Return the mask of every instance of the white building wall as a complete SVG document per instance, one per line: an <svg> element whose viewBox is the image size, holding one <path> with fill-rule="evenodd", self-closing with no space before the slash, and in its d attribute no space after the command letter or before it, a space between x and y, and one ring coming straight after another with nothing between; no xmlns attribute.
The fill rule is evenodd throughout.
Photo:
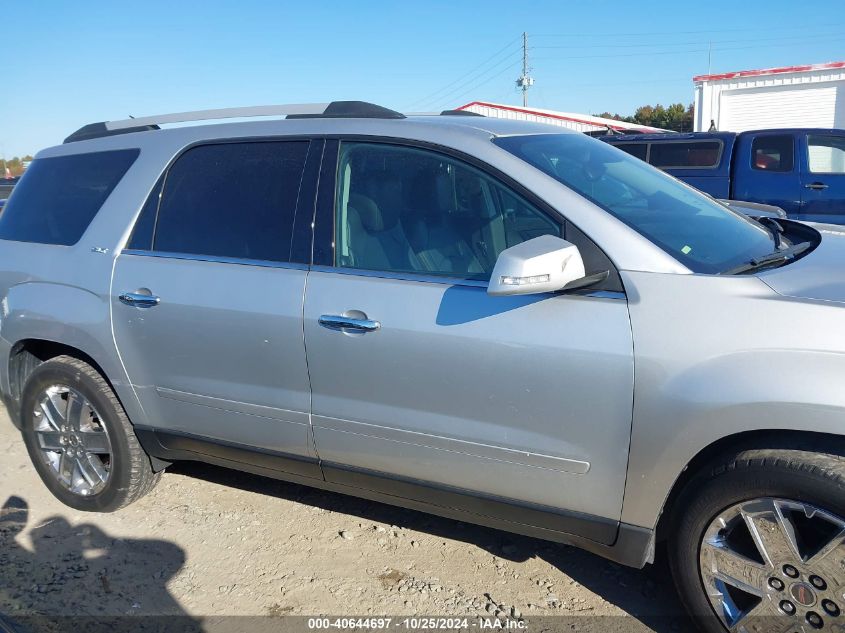
<svg viewBox="0 0 845 633"><path fill-rule="evenodd" d="M712 118L718 130L738 132L751 129L797 127L845 128L845 68L831 68L827 65L820 65L807 70L793 72L771 71L756 71L695 78L695 131L708 131Z"/></svg>

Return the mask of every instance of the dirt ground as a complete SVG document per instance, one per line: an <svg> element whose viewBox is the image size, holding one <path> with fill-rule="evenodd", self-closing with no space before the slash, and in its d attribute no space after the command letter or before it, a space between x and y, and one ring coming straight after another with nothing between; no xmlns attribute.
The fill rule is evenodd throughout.
<svg viewBox="0 0 845 633"><path fill-rule="evenodd" d="M688 631L665 562L639 570L628 569L579 550L380 504L195 463L171 466L154 492L128 508L112 514L87 514L63 506L48 493L33 469L18 433L0 408L0 606L0 615L24 624L32 614L89 616L166 615L198 623L198 630L209 630L232 615L275 616L330 614L334 616L380 616L427 615L483 617L505 616L544 622L543 630Z"/></svg>

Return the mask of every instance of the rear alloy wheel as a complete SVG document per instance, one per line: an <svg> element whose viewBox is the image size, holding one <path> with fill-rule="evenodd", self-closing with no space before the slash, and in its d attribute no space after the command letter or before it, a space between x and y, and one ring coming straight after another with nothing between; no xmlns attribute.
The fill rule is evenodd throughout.
<svg viewBox="0 0 845 633"><path fill-rule="evenodd" d="M742 630L759 618L766 618L767 631L824 630L827 623L845 625L841 616L845 603L845 569L841 566L845 558L845 519L812 505L784 499L760 498L733 505L713 519L704 533L700 549L700 577L714 611L729 630Z"/></svg>
<svg viewBox="0 0 845 633"><path fill-rule="evenodd" d="M21 423L23 439L35 467L46 487L63 503L78 510L100 512L110 512L135 501L151 490L160 479L160 474L153 471L150 460L139 443L131 423L111 387L96 369L82 360L68 356L59 356L46 361L33 370L26 380L21 399Z"/></svg>
<svg viewBox="0 0 845 633"><path fill-rule="evenodd" d="M100 415L82 394L68 385L49 385L42 393L33 412L34 432L44 463L51 468L58 483L69 492L85 497L100 492L108 482L112 460L112 450L108 433Z"/></svg>
<svg viewBox="0 0 845 633"><path fill-rule="evenodd" d="M709 633L811 633L815 631L845 631L845 462L840 445L817 446L814 440L785 439L786 448L736 450L694 475L673 505L669 540L670 566L682 601L701 629Z"/></svg>

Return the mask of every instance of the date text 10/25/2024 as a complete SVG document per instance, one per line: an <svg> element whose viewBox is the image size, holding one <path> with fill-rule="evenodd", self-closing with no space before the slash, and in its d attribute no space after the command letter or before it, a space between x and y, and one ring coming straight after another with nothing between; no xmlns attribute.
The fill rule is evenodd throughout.
<svg viewBox="0 0 845 633"><path fill-rule="evenodd" d="M378 617L321 617L308 619L308 630L346 629L362 629L367 630L399 628L410 630L464 630L468 629L491 630L523 630L527 628L527 622L521 619L505 618L490 617L464 618L452 617L408 617L400 618Z"/></svg>

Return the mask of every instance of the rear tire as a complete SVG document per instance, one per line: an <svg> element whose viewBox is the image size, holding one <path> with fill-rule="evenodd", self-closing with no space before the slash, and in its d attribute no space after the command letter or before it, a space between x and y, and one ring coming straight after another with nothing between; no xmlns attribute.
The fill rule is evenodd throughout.
<svg viewBox="0 0 845 633"><path fill-rule="evenodd" d="M22 437L37 472L50 492L63 503L78 510L96 512L112 512L137 500L152 490L162 474L153 472L149 458L140 445L125 411L111 388L100 373L84 361L68 356L60 356L42 363L29 376L24 387L21 400Z"/></svg>
<svg viewBox="0 0 845 633"><path fill-rule="evenodd" d="M748 630L775 631L824 629L845 619L845 497L845 460L842 456L809 450L763 449L742 451L726 461L712 464L687 485L675 505L674 529L669 541L670 566L682 601L704 632L723 633L730 627L748 626ZM843 543L823 556L825 546Z"/></svg>

